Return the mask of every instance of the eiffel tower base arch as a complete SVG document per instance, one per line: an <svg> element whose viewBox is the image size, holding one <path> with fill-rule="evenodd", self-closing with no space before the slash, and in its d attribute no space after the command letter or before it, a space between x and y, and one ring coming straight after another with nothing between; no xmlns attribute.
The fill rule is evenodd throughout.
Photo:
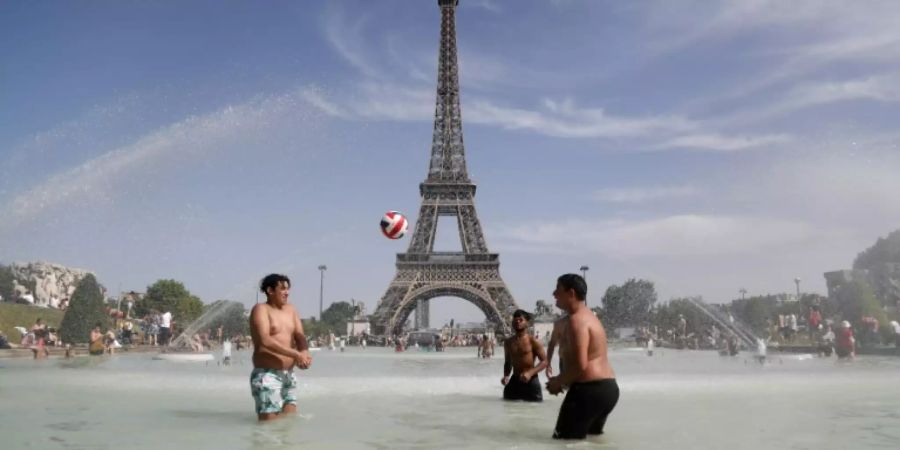
<svg viewBox="0 0 900 450"><path fill-rule="evenodd" d="M456 297L472 303L485 314L486 320L492 324L497 335L502 336L509 335L511 316L517 307L503 280L499 276L498 267L481 270L459 265L453 267L434 267L429 270L408 270L400 269L379 303L371 319L373 333L385 335L402 335L405 322L420 301L440 297Z"/></svg>

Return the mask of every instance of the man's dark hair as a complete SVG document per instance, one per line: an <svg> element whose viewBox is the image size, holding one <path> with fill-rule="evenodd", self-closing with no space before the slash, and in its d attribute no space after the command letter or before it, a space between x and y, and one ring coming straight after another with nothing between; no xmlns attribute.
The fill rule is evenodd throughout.
<svg viewBox="0 0 900 450"><path fill-rule="evenodd" d="M520 309L518 309L513 313L512 317L514 318L519 317L523 317L526 321L531 322L532 318L532 314L524 310Z"/></svg>
<svg viewBox="0 0 900 450"><path fill-rule="evenodd" d="M587 292L587 285L583 277L577 274L569 273L563 275L558 278L558 284L562 286L565 289L573 289L577 298L582 301L585 300Z"/></svg>
<svg viewBox="0 0 900 450"><path fill-rule="evenodd" d="M285 282L290 288L291 284L290 280L287 276L280 274L270 274L265 277L261 280L260 287L261 292L267 295L267 291L269 288L276 289L281 282Z"/></svg>
<svg viewBox="0 0 900 450"><path fill-rule="evenodd" d="M94 327L95 328L102 328L102 324L99 322L97 322Z"/></svg>

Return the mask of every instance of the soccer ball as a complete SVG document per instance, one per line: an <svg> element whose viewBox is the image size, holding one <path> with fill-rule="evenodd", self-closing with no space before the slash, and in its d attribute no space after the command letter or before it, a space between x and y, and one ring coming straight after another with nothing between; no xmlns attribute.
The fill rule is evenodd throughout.
<svg viewBox="0 0 900 450"><path fill-rule="evenodd" d="M387 237L391 239L399 239L404 236L408 228L408 221L404 215L396 211L388 211L381 219L380 225L382 233Z"/></svg>

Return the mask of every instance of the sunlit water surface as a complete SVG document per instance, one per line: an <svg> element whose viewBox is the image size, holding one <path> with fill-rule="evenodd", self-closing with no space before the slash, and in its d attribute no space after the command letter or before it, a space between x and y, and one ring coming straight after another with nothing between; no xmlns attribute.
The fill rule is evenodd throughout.
<svg viewBox="0 0 900 450"><path fill-rule="evenodd" d="M273 423L257 424L249 389L249 354L238 352L235 364L228 367L202 363L176 363L152 359L152 354L136 353L97 358L81 357L66 361L0 360L0 449L247 449L296 448L349 449L356 448L507 449L582 448L625 449L839 449L898 448L900 444L900 359L863 357L850 364L828 359L801 360L773 355L773 362L762 367L749 361L749 355L730 358L707 352L661 350L653 357L628 349L613 351L610 356L618 375L622 398L607 424L607 434L581 442L557 442L550 438L562 397L545 396L544 404L509 403L501 400L502 359L476 360L473 349L452 349L445 353L408 352L399 355L382 348L348 348L346 352L316 351L312 370L300 373L300 414Z"/></svg>

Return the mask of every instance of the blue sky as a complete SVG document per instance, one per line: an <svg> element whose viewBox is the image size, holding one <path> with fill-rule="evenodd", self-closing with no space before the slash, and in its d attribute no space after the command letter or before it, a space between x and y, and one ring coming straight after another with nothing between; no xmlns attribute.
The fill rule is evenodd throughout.
<svg viewBox="0 0 900 450"><path fill-rule="evenodd" d="M794 291L793 277L800 277L803 291L825 292L822 272L849 267L857 253L900 225L900 133L895 125L900 109L900 3L889 1L688 1L462 0L457 12L463 119L469 171L478 186L477 206L490 248L501 254L501 272L520 305L532 309L536 299L550 299L556 276L588 264L589 302L598 302L606 287L636 276L655 281L661 299L696 294L716 303L736 298L741 287L754 294ZM318 312L319 264L327 264L326 303L353 298L373 309L394 274L394 254L405 250L407 241L389 241L378 233L378 220L386 210L401 210L416 220L419 184L426 175L430 147L440 18L436 1L133 2L1 2L0 9L0 262L45 260L93 271L110 290L141 290L159 278L176 278L207 302L226 297L252 304L258 279L268 272L286 272L294 281L293 298L305 316ZM483 319L474 307L458 299L438 299L432 307L434 321ZM455 230L439 228L439 246L450 250Z"/></svg>

